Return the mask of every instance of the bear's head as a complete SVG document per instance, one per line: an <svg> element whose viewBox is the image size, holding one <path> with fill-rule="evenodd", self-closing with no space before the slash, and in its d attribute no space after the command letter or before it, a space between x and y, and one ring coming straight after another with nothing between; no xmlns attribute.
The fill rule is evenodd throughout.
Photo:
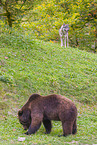
<svg viewBox="0 0 97 145"><path fill-rule="evenodd" d="M31 113L30 109L22 109L18 111L18 117L20 122L23 126L24 130L27 130L29 127L31 123Z"/></svg>

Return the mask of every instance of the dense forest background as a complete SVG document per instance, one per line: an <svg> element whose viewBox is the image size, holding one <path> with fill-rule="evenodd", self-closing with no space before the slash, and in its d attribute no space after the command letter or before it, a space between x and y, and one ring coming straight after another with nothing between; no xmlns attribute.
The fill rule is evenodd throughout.
<svg viewBox="0 0 97 145"><path fill-rule="evenodd" d="M29 34L34 36L38 39L42 39L46 41L58 42L60 41L59 34L59 29L63 23L69 24L70 29L69 32L69 45L72 47L78 47L78 48L96 53L97 51L97 4L96 0L46 0L0 0L0 8L1 6L0 15L0 25L2 29L9 29L9 30L13 28L17 31L25 31L25 33L29 35Z"/></svg>

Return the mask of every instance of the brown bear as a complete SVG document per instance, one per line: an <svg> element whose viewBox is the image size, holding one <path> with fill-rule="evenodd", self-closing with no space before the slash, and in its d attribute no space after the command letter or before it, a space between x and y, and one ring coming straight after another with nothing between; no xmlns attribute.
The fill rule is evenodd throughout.
<svg viewBox="0 0 97 145"><path fill-rule="evenodd" d="M74 103L69 99L63 96L54 94L45 96L42 96L38 94L32 94L24 106L18 111L18 115L20 123L23 125L24 129L28 129L28 131L24 134L33 134L40 128L42 121L48 135L51 131L52 126L51 121L51 120L55 120L60 121L62 122L63 132L63 136L66 136L70 134L75 134L77 131L77 109Z"/></svg>

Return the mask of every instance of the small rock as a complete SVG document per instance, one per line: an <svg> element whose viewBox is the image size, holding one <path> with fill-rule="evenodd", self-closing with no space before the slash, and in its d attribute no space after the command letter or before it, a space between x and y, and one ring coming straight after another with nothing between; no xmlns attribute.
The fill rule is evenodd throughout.
<svg viewBox="0 0 97 145"><path fill-rule="evenodd" d="M25 139L25 137L18 137L18 141L24 141Z"/></svg>

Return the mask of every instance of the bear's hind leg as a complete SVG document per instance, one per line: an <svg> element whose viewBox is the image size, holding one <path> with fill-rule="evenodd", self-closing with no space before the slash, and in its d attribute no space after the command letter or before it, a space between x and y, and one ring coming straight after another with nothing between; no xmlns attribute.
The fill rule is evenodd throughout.
<svg viewBox="0 0 97 145"><path fill-rule="evenodd" d="M72 134L76 134L77 130L77 125L76 118L73 124Z"/></svg>
<svg viewBox="0 0 97 145"><path fill-rule="evenodd" d="M70 121L66 121L62 123L63 131L63 136L68 136L66 135L72 134L73 123L69 122Z"/></svg>
<svg viewBox="0 0 97 145"><path fill-rule="evenodd" d="M52 125L50 120L46 119L47 120L43 120L43 124L46 130L46 134L49 134L51 131Z"/></svg>

